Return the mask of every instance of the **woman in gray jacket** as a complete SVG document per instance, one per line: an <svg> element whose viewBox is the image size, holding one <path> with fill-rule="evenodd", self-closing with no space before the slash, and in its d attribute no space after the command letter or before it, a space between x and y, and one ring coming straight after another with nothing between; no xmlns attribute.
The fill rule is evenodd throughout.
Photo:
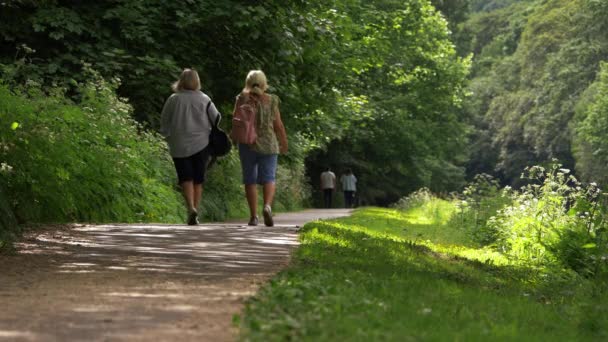
<svg viewBox="0 0 608 342"><path fill-rule="evenodd" d="M209 116L214 122L220 114L208 96L200 91L201 87L199 75L194 69L184 69L179 78L172 86L174 93L167 100L162 111L160 132L168 142L170 153L176 168L178 180L184 196L188 213L187 225L198 225L198 208L202 194L208 160L210 156L207 149L211 127Z"/></svg>

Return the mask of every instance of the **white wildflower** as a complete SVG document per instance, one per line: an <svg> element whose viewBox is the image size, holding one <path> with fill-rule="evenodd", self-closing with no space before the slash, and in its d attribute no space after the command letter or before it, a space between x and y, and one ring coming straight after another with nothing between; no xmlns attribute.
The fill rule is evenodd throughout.
<svg viewBox="0 0 608 342"><path fill-rule="evenodd" d="M8 174L8 173L12 172L13 168L13 167L8 164L3 162L4 163L0 163L0 173Z"/></svg>

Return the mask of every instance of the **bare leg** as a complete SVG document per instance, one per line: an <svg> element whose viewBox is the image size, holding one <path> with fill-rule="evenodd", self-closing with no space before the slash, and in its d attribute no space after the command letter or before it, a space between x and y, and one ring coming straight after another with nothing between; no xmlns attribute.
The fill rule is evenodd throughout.
<svg viewBox="0 0 608 342"><path fill-rule="evenodd" d="M245 187L246 198L247 200L250 212L250 218L256 217L257 215L257 185L255 184L246 184Z"/></svg>
<svg viewBox="0 0 608 342"><path fill-rule="evenodd" d="M273 202L275 191L275 182L268 182L263 185L264 208L263 210L264 222L266 226L274 226L274 220L273 222L271 207Z"/></svg>
<svg viewBox="0 0 608 342"><path fill-rule="evenodd" d="M265 183L263 186L263 191L264 203L265 207L267 205L272 207L272 205L274 198L276 187L274 182L268 182L270 183Z"/></svg>
<svg viewBox="0 0 608 342"><path fill-rule="evenodd" d="M201 198L203 191L203 185L201 184L194 184L193 189L193 202L194 208L198 210L201 199Z"/></svg>
<svg viewBox="0 0 608 342"><path fill-rule="evenodd" d="M186 181L181 183L181 186L184 197L188 211L189 213L193 211L194 208L195 210L194 201L194 185L192 181Z"/></svg>

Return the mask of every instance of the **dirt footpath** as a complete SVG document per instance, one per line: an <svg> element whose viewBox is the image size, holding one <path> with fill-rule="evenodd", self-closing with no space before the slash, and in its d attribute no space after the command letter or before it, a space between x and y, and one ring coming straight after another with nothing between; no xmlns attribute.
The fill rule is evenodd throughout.
<svg viewBox="0 0 608 342"><path fill-rule="evenodd" d="M233 341L237 332L232 323L233 315L239 313L246 298L252 296L261 285L288 263L291 251L297 246L297 228L309 221L348 215L349 210L315 210L279 215L275 219L275 227L248 227L242 223L208 224L195 227L180 225L89 225L52 229L26 239L18 245L19 253L14 256L0 256L0 341Z"/></svg>

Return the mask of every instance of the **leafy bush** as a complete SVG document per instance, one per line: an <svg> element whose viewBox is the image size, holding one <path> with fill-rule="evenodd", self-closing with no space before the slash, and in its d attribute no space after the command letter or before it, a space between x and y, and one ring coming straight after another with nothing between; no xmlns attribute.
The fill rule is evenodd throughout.
<svg viewBox="0 0 608 342"><path fill-rule="evenodd" d="M8 197L6 196L6 192L3 188L3 184L6 184L3 174L8 171L7 163L0 166L0 253L11 250L12 246L11 242L14 238L16 233L19 231L14 217L9 205Z"/></svg>
<svg viewBox="0 0 608 342"><path fill-rule="evenodd" d="M427 217L429 222L420 222L424 224L444 223L449 219L448 226L464 228L474 242L483 246L491 245L510 259L513 263L535 266L556 266L568 268L586 276L608 276L608 201L596 183L584 185L558 164L553 164L549 170L539 166L527 168L522 176L530 184L517 191L508 187L500 189L499 184L493 177L483 174L476 176L473 182L450 203L436 197L427 189L422 189L398 201L394 207L417 217Z"/></svg>
<svg viewBox="0 0 608 342"><path fill-rule="evenodd" d="M14 92L0 85L0 159L4 171L2 175L8 196L8 206L19 222L50 222L83 221L91 222L114 221L130 222L139 221L172 221L181 220L182 203L178 193L173 190L174 172L166 151L166 145L157 134L146 131L131 118L131 108L125 101L116 97L114 91L119 82L108 82L98 79L93 83L79 85L81 103L75 104L66 99L61 89L50 90L48 94L43 92L40 87L33 83Z"/></svg>
<svg viewBox="0 0 608 342"><path fill-rule="evenodd" d="M506 196L503 196L499 183L495 178L487 174L480 174L475 176L473 181L466 187L456 200L458 210L458 214L453 217L451 223L456 226L466 230L474 241L482 245L489 245L495 242L498 237L498 232L488 224L488 220L506 205L510 203L510 199Z"/></svg>
<svg viewBox="0 0 608 342"><path fill-rule="evenodd" d="M511 195L513 204L501 210L489 221L489 225L499 233L498 247L504 253L515 260L539 266L552 265L559 265L573 269L582 274L593 274L603 269L605 265L606 246L605 235L606 228L604 208L599 204L601 192L596 184L583 185L558 164L554 164L549 170L539 166L528 168L522 177L532 182L519 191L513 191Z"/></svg>
<svg viewBox="0 0 608 342"><path fill-rule="evenodd" d="M574 135L573 150L576 161L576 168L577 172L583 180L593 180L604 184L608 181L608 177L605 171L605 167L608 160L608 139L606 139L606 132L608 129L608 63L602 63L600 72L597 79L585 92L578 104L574 122Z"/></svg>

